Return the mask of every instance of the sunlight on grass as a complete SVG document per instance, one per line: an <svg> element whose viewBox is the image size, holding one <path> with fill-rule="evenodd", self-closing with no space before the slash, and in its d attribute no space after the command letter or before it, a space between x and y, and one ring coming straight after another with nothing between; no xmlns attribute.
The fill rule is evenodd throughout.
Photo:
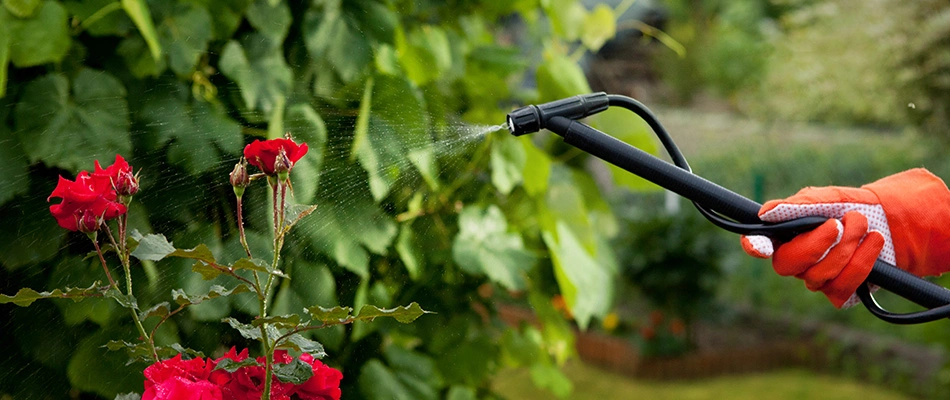
<svg viewBox="0 0 950 400"><path fill-rule="evenodd" d="M863 400L901 400L910 398L899 393L860 382L832 376L820 375L804 370L782 370L757 374L742 375L691 381L660 382L631 379L579 363L572 363L564 366L564 371L574 384L574 391L570 398L575 400L594 399L675 399L679 400L748 399L798 400L802 399L849 400L859 398ZM497 375L493 386L498 393L510 399L527 400L553 398L550 393L533 387L528 370L508 370Z"/></svg>

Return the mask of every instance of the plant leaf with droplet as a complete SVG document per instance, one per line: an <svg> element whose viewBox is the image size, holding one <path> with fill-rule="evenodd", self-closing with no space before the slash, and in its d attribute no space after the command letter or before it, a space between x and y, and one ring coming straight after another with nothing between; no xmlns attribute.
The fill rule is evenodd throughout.
<svg viewBox="0 0 950 400"><path fill-rule="evenodd" d="M313 340L307 338L297 333L295 333L290 335L280 343L278 343L278 348L290 348L294 350L310 354L316 358L323 358L326 354L322 344Z"/></svg>
<svg viewBox="0 0 950 400"><path fill-rule="evenodd" d="M372 305L364 305L360 310L358 314L355 318L357 320L366 320L371 321L378 317L391 317L402 323L410 323L422 315L429 312L422 309L415 301L407 305L389 309L382 309Z"/></svg>
<svg viewBox="0 0 950 400"><path fill-rule="evenodd" d="M250 324L255 327L260 327L261 325L268 324L272 325L280 329L288 329L297 327L300 323L301 320L299 315L295 314L288 314L290 315L274 316L269 316L262 318L255 318Z"/></svg>
<svg viewBox="0 0 950 400"><path fill-rule="evenodd" d="M205 301L219 297L230 296L228 295L250 292L251 290L246 284L238 284L233 288L227 289L219 285L213 285L209 288L208 292L203 294L189 295L185 293L182 289L173 289L171 294L172 294L173 301L180 305L192 305L199 304Z"/></svg>
<svg viewBox="0 0 950 400"><path fill-rule="evenodd" d="M535 262L535 258L526 251L520 234L508 231L507 221L498 206L492 205L487 207L477 206L466 206L459 215L459 232L453 241L452 250L453 259L465 271L472 274L485 274L492 280L512 290L524 289L525 275Z"/></svg>
<svg viewBox="0 0 950 400"><path fill-rule="evenodd" d="M13 303L24 308L30 305L36 300L50 298L69 298L75 301L80 301L86 297L102 297L105 291L98 281L87 288L76 288L68 287L64 289L55 289L51 291L38 292L29 288L22 288L13 296L0 294L0 304Z"/></svg>
<svg viewBox="0 0 950 400"><path fill-rule="evenodd" d="M138 246L131 252L131 256L141 260L159 261L176 251L175 247L161 234L148 234L138 241Z"/></svg>
<svg viewBox="0 0 950 400"><path fill-rule="evenodd" d="M219 361L214 370L224 370L230 373L234 373L239 369L243 367L252 366L262 366L253 358L247 358L241 361L236 361L232 359L228 358L224 358Z"/></svg>
<svg viewBox="0 0 950 400"><path fill-rule="evenodd" d="M282 382L291 383L297 385L303 384L313 376L313 369L309 364L298 358L294 358L289 364L276 363L273 365L274 371L274 375Z"/></svg>

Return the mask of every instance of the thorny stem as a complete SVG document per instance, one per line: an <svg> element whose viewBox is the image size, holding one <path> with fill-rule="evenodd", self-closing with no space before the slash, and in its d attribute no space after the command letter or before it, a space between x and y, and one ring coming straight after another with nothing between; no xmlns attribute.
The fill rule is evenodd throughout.
<svg viewBox="0 0 950 400"><path fill-rule="evenodd" d="M103 268L112 288L119 290L117 285L112 276L108 268L101 249L97 241L93 239L92 241L96 250Z"/></svg>
<svg viewBox="0 0 950 400"><path fill-rule="evenodd" d="M239 236L240 242L244 248L249 259L252 258L251 252L247 243L246 236L244 228L243 219L242 198L238 196L237 199L237 220L239 232Z"/></svg>

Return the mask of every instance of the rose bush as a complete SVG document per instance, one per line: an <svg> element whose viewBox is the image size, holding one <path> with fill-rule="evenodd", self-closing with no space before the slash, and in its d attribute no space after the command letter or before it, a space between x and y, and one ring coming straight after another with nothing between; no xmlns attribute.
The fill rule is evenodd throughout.
<svg viewBox="0 0 950 400"><path fill-rule="evenodd" d="M264 368L260 365L243 365L230 372L225 368L220 368L223 360L229 360L241 365L249 360L247 348L238 353L233 346L227 353L216 359L197 358L184 361L180 355L154 364L145 369L145 391L141 400L175 400L184 399L207 400L259 400L264 390ZM341 372L324 364L305 352L295 359L285 351L277 351L274 355L274 362L286 365L298 360L303 362L313 371L313 376L301 383L280 382L272 388L271 399L324 400L340 400L339 384L343 376ZM263 357L258 357L255 362L262 365L265 361Z"/></svg>

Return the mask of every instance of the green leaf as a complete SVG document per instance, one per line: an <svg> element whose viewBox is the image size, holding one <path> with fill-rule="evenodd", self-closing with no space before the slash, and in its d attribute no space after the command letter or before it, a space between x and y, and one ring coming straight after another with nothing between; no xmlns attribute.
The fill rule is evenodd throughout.
<svg viewBox="0 0 950 400"><path fill-rule="evenodd" d="M452 249L453 260L465 271L472 274L485 274L492 280L511 290L522 290L525 285L525 275L535 262L534 257L525 250L521 235L508 231L507 221L497 206L491 205L486 208L478 206L465 206L459 216L459 232L454 239Z"/></svg>
<svg viewBox="0 0 950 400"><path fill-rule="evenodd" d="M318 205L292 204L284 210L285 231L289 231L293 226L301 220L309 215L317 209Z"/></svg>
<svg viewBox="0 0 950 400"><path fill-rule="evenodd" d="M597 52L605 43L616 35L616 17L612 8L606 4L598 4L585 16L580 34L581 42L592 52Z"/></svg>
<svg viewBox="0 0 950 400"><path fill-rule="evenodd" d="M396 31L395 40L397 54L402 66L410 80L417 85L422 86L442 76L444 72L451 68L452 58L448 38L444 30L435 25L424 25L405 33L400 29Z"/></svg>
<svg viewBox="0 0 950 400"><path fill-rule="evenodd" d="M415 381L424 383L424 385L429 386L433 389L439 389L444 386L444 382L439 373L434 359L428 355L408 349L396 344L390 344L384 350L384 354L389 365L396 371L397 375L405 382Z"/></svg>
<svg viewBox="0 0 950 400"><path fill-rule="evenodd" d="M228 323L232 328L236 330L245 338L253 340L261 340L262 338L260 329L249 324L244 324L240 322L236 319L231 317L223 318L222 322Z"/></svg>
<svg viewBox="0 0 950 400"><path fill-rule="evenodd" d="M610 310L613 294L613 281L611 277L605 270L588 252L564 223L559 221L556 227L556 238L550 231L543 231L542 236L545 243L550 250L555 269L555 278L568 305L581 329L585 329L593 316L602 316L607 314Z"/></svg>
<svg viewBox="0 0 950 400"><path fill-rule="evenodd" d="M230 267L235 270L250 270L259 272L263 272L283 278L290 278L280 270L272 268L268 262L260 259L253 259L241 258Z"/></svg>
<svg viewBox="0 0 950 400"><path fill-rule="evenodd" d="M251 34L241 42L229 41L222 51L219 67L226 76L236 82L241 91L241 95L247 108L251 110L258 110L268 115L274 110L278 102L285 98L290 93L293 75L282 54L282 49L279 45L261 34Z"/></svg>
<svg viewBox="0 0 950 400"><path fill-rule="evenodd" d="M269 316L252 320L251 325L255 327L260 327L261 325L268 324L272 325L280 329L291 329L297 327L301 321L300 316L296 314L288 314L290 315L274 316Z"/></svg>
<svg viewBox="0 0 950 400"><path fill-rule="evenodd" d="M174 83L169 88L149 97L138 116L151 134L148 147L154 149L160 149L170 142L167 153L169 161L183 167L192 175L197 175L211 170L216 167L221 159L241 151L243 143L240 125L228 116L222 104L207 102L199 98L194 97L184 84Z"/></svg>
<svg viewBox="0 0 950 400"><path fill-rule="evenodd" d="M140 320L145 320L152 317L156 317L163 318L169 315L171 311L170 308L170 304L167 302L161 302L148 309L143 311L139 313Z"/></svg>
<svg viewBox="0 0 950 400"><path fill-rule="evenodd" d="M186 294L182 289L173 289L171 293L173 300L180 305L195 305L211 299L228 296L241 293L251 292L251 290L246 284L240 284L231 289L227 289L219 285L212 285L207 292L203 294L191 295Z"/></svg>
<svg viewBox="0 0 950 400"><path fill-rule="evenodd" d="M343 322L351 317L353 310L351 307L344 307L338 306L330 308L325 308L319 305L306 308L306 312L314 319L326 323L338 323Z"/></svg>
<svg viewBox="0 0 950 400"><path fill-rule="evenodd" d="M412 280L417 281L425 268L425 258L421 247L411 226L411 221L401 224L400 231L395 247L400 259L405 266Z"/></svg>
<svg viewBox="0 0 950 400"><path fill-rule="evenodd" d="M551 160L549 156L534 145L529 138L525 137L519 138L524 149L525 158L524 165L522 172L524 189L531 197L537 197L546 193L551 172Z"/></svg>
<svg viewBox="0 0 950 400"><path fill-rule="evenodd" d="M294 188L294 195L299 202L307 204L314 204L318 184L322 175L320 171L323 166L327 139L327 128L321 116L308 104L294 104L287 108L285 129L297 140L307 143L309 150L306 156L295 164L291 176Z"/></svg>
<svg viewBox="0 0 950 400"><path fill-rule="evenodd" d="M523 180L522 172L526 166L526 152L523 146L518 139L505 132L493 137L491 151L491 176L493 185L503 194L508 195L516 185L520 184Z"/></svg>
<svg viewBox="0 0 950 400"><path fill-rule="evenodd" d="M553 101L580 94L586 94L592 91L583 70L573 61L565 56L558 56L546 61L539 66L537 70L536 77L539 94L539 101L544 102Z"/></svg>
<svg viewBox="0 0 950 400"><path fill-rule="evenodd" d="M0 294L0 304L13 303L22 307L26 307L32 304L35 300L50 298L69 298L75 301L80 301L86 297L99 297L103 295L104 291L99 282L95 282L90 286L86 288L78 288L68 287L64 289L55 289L51 291L38 292L29 288L21 288L16 294L12 296Z"/></svg>
<svg viewBox="0 0 950 400"><path fill-rule="evenodd" d="M2 2L5 9L18 18L31 18L41 5L41 0L3 0Z"/></svg>
<svg viewBox="0 0 950 400"><path fill-rule="evenodd" d="M391 317L402 323L410 323L422 315L429 312L424 310L416 303L413 302L408 305L389 309L381 309L373 305L364 305L358 314L355 318L357 320L371 321L378 317Z"/></svg>
<svg viewBox="0 0 950 400"><path fill-rule="evenodd" d="M18 137L31 162L42 161L48 165L75 171L89 168L89 160L113 160L116 153L130 155L131 149L126 91L119 80L105 72L83 69L76 74L71 86L65 76L58 74L46 75L27 84L15 110L15 119ZM64 140L68 140L70 145L63 146Z"/></svg>
<svg viewBox="0 0 950 400"><path fill-rule="evenodd" d="M210 249L205 244L201 244L191 249L176 249L167 255L167 257L175 257L200 260L209 263L213 263L216 261L214 256Z"/></svg>
<svg viewBox="0 0 950 400"><path fill-rule="evenodd" d="M273 365L274 371L274 375L282 382L292 383L298 385L303 384L313 376L313 369L309 364L298 358L294 358L289 364L276 363Z"/></svg>
<svg viewBox="0 0 950 400"><path fill-rule="evenodd" d="M256 366L262 366L256 360L255 358L247 358L241 361L236 361L232 359L228 358L222 358L217 364L214 370L224 370L230 373L234 373L239 369L243 367Z"/></svg>
<svg viewBox="0 0 950 400"><path fill-rule="evenodd" d="M326 63L331 71L345 83L349 83L355 81L371 63L373 57L372 48L359 28L338 9L331 9L323 12L311 7L304 16L303 30L302 34L308 52L313 59Z"/></svg>
<svg viewBox="0 0 950 400"><path fill-rule="evenodd" d="M278 348L289 348L301 352L309 354L316 358L322 358L326 356L324 348L322 344L313 340L307 338L298 333L294 333L287 337L282 343L278 343Z"/></svg>
<svg viewBox="0 0 950 400"><path fill-rule="evenodd" d="M220 268L202 261L198 261L193 265L191 270L201 275L204 280L212 280L225 273Z"/></svg>
<svg viewBox="0 0 950 400"><path fill-rule="evenodd" d="M16 67L23 68L61 61L67 53L71 43L67 11L59 2L49 1L43 1L32 17L25 19L21 19L8 14L6 9L0 9L0 25L8 25L10 52L10 59Z"/></svg>
<svg viewBox="0 0 950 400"><path fill-rule="evenodd" d="M360 392L365 399L370 400L408 400L416 398L404 386L390 369L378 359L371 359L361 367L358 382Z"/></svg>
<svg viewBox="0 0 950 400"><path fill-rule="evenodd" d="M279 1L274 4L269 0L255 0L249 7L246 14L247 20L253 27L273 41L277 43L283 42L291 25L292 21L289 7L284 1Z"/></svg>
<svg viewBox="0 0 950 400"><path fill-rule="evenodd" d="M152 20L150 12L144 0L121 0L122 7L135 24L143 38L147 44L153 59L157 60L161 58L162 50L154 24Z"/></svg>
<svg viewBox="0 0 950 400"><path fill-rule="evenodd" d="M379 75L367 81L362 98L353 141L353 156L357 159L369 175L370 189L375 200L379 201L386 196L410 164L414 164L432 186L438 186L434 163L431 152L431 141L428 137L428 120L422 97L407 80L383 75ZM406 162L408 153L410 162Z"/></svg>
<svg viewBox="0 0 950 400"><path fill-rule="evenodd" d="M208 11L202 7L185 3L169 3L155 9L161 12L159 16L160 23L157 30L162 49L167 54L168 64L171 70L181 77L189 77L194 70L200 58L206 51L212 36L211 18Z"/></svg>
<svg viewBox="0 0 950 400"><path fill-rule="evenodd" d="M131 256L135 257L141 260L159 261L176 251L175 247L161 234L148 234L138 241L138 246L131 252Z"/></svg>
<svg viewBox="0 0 950 400"><path fill-rule="evenodd" d="M304 223L319 227L319 229L300 229L310 236L315 249L329 256L341 266L361 276L367 276L369 272L369 257L368 250L384 256L398 231L397 225L372 202L368 194L351 195L346 199L318 199L321 211L308 218Z"/></svg>
<svg viewBox="0 0 950 400"><path fill-rule="evenodd" d="M229 39L235 32L244 20L244 15L252 0L196 0L195 3L201 4L206 10L214 10L211 14L213 36L215 40L222 41Z"/></svg>
<svg viewBox="0 0 950 400"><path fill-rule="evenodd" d="M120 394L116 395L115 399L113 400L141 400L141 395L137 393L133 392L128 392L130 393Z"/></svg>
<svg viewBox="0 0 950 400"><path fill-rule="evenodd" d="M550 18L554 31L564 39L570 41L576 40L581 34L586 17L587 11L579 0L542 0L541 3L546 15Z"/></svg>

